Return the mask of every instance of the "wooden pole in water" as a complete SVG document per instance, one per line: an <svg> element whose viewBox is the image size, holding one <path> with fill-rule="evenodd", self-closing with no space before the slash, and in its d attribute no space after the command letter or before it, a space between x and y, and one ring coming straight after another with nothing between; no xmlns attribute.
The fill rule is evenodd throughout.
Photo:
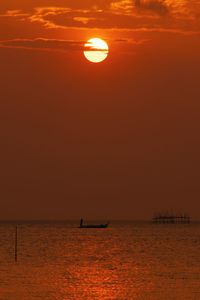
<svg viewBox="0 0 200 300"><path fill-rule="evenodd" d="M16 225L15 230L15 262L17 262L18 254L17 256L18 252L17 254L18 246L18 229Z"/></svg>

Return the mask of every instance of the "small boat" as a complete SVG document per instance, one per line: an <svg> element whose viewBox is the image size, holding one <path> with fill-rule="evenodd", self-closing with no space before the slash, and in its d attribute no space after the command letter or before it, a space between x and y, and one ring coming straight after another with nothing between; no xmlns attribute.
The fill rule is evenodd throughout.
<svg viewBox="0 0 200 300"><path fill-rule="evenodd" d="M80 224L79 228L107 228L109 224L109 222L104 224L83 224L83 219L81 219L80 222Z"/></svg>
<svg viewBox="0 0 200 300"><path fill-rule="evenodd" d="M80 228L107 228L108 227L108 223L104 224L95 224L97 225L93 224L89 225L84 225L78 227Z"/></svg>

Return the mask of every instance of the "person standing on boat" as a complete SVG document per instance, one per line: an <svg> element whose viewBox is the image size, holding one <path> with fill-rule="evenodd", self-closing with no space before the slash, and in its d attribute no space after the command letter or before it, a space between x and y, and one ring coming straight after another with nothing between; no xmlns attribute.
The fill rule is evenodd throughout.
<svg viewBox="0 0 200 300"><path fill-rule="evenodd" d="M80 227L82 227L83 223L83 219L81 217L80 223Z"/></svg>

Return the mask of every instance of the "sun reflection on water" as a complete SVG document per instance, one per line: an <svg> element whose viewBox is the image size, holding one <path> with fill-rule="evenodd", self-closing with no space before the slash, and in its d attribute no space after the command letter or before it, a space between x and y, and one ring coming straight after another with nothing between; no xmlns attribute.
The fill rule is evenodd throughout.
<svg viewBox="0 0 200 300"><path fill-rule="evenodd" d="M197 258L199 256L198 247L194 247L195 236L198 237L200 233L200 226L195 229L188 226L172 229L172 227L153 227L149 225L128 225L118 226L102 230L81 230L77 228L68 228L64 225L59 227L53 226L24 226L20 228L19 255L19 260L16 265L13 261L13 250L10 242L12 233L11 228L0 228L1 243L0 254L1 261L0 276L0 299L13 300L20 300L24 299L33 300L37 299L54 300L130 300L141 300L146 299L150 300L171 299L194 299L196 293L200 293L199 277L199 266ZM190 250L190 256L187 255Z"/></svg>

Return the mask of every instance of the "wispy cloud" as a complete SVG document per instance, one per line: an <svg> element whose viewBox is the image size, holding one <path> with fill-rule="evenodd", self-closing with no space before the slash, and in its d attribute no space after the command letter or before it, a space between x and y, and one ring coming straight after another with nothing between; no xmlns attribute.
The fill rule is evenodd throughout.
<svg viewBox="0 0 200 300"><path fill-rule="evenodd" d="M20 39L6 40L0 41L0 47L7 48L13 48L30 49L54 51L79 51L83 49L84 43L83 41L60 40L52 39L36 38L38 39Z"/></svg>
<svg viewBox="0 0 200 300"><path fill-rule="evenodd" d="M30 14L27 12L23 12L25 11L19 9L17 10L8 10L5 12L1 14L0 13L0 17L18 17L16 18L23 17L28 17Z"/></svg>
<svg viewBox="0 0 200 300"><path fill-rule="evenodd" d="M189 16L185 14L183 8L177 14L177 6L175 11L173 11L173 5L167 1L161 0L120 0L118 1L112 1L106 9L102 10L96 6L91 7L91 9L73 9L70 7L43 7L35 8L34 13L28 18L32 22L40 22L45 28L85 28L126 29L133 30L137 28L155 29L160 27L164 29L171 30L200 31L200 24L196 17L197 13L193 16ZM199 13L200 11L200 5L199 7Z"/></svg>
<svg viewBox="0 0 200 300"><path fill-rule="evenodd" d="M200 32L200 0L191 0L193 5L190 5L188 0L104 0L84 1L80 0L72 1L61 1L59 6L57 1L52 0L52 6L45 6L46 1L40 0L35 1L31 0L29 6L21 3L22 7L16 10L16 5L8 9L1 13L0 18L6 17L8 18L16 18L16 22L21 21L28 24L36 24L44 29L67 29L71 28L78 29L89 29L126 30L132 31L139 30L159 30L175 32Z"/></svg>
<svg viewBox="0 0 200 300"><path fill-rule="evenodd" d="M61 15L70 13L73 10L67 7L36 7L34 10L33 14L27 19L32 22L37 22L42 23L45 27L49 28L53 28L62 27L53 23L50 19L53 17L58 17Z"/></svg>
<svg viewBox="0 0 200 300"><path fill-rule="evenodd" d="M162 16L166 15L170 13L170 9L169 8L164 0L150 0L146 1L142 0L135 0L135 5L136 9L137 9L141 12L147 11L145 12L155 13Z"/></svg>
<svg viewBox="0 0 200 300"><path fill-rule="evenodd" d="M23 39L1 40L0 43L0 48L21 49L30 50L47 51L51 51L66 52L68 51L72 52L77 51L82 52L83 50L92 51L96 51L97 49L93 47L95 46L89 44L85 45L85 41L66 40L50 39L40 38L36 38L38 39ZM123 49L123 46L133 46L134 48L138 45L140 45L145 43L149 41L148 39L144 39L138 40L132 39L128 38L130 39L116 39L111 41L113 45L115 45L119 44L121 49ZM98 49L98 51L105 51L105 49L101 49L103 50Z"/></svg>
<svg viewBox="0 0 200 300"><path fill-rule="evenodd" d="M110 3L110 10L114 13L129 15L132 15L134 10L134 4L132 0L117 0L119 1L114 1Z"/></svg>

